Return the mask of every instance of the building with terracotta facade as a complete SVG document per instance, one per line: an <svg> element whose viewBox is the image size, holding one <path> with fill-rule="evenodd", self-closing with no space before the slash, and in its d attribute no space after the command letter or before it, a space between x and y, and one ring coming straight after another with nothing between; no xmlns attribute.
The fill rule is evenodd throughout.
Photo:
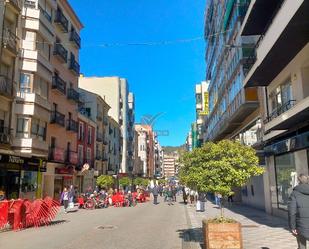
<svg viewBox="0 0 309 249"><path fill-rule="evenodd" d="M79 19L70 5L67 0L57 0L55 8L51 10L51 19L54 32L52 32L54 39L54 43L47 48L52 66L52 80L49 86L49 101L51 105L51 110L50 121L47 128L47 139L49 147L49 155L47 165L47 171L44 175L44 193L50 196L58 196L63 187L73 184L76 177L74 174L77 163L77 152L78 110L79 95L77 90L78 86L78 78L80 69L78 64L79 56L79 51L81 44L79 33L83 26ZM44 13L48 12L49 7L42 5ZM54 1L42 1L42 4L50 2L56 3ZM42 43L47 45L43 38Z"/></svg>
<svg viewBox="0 0 309 249"><path fill-rule="evenodd" d="M84 192L89 187L93 188L95 184L94 180L95 180L94 176L97 176L95 169L95 157L96 135L96 122L91 119L90 113L84 112L81 108L78 114L78 127L77 146L76 151L77 149L77 161L78 161L76 169L78 169L77 178L74 184L77 186L80 192Z"/></svg>

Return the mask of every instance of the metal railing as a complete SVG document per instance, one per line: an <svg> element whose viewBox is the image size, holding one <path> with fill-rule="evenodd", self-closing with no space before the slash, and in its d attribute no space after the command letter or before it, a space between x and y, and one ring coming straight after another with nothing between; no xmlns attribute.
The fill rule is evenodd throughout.
<svg viewBox="0 0 309 249"><path fill-rule="evenodd" d="M24 0L24 7L27 8L35 9L36 7L36 2L33 0Z"/></svg>
<svg viewBox="0 0 309 249"><path fill-rule="evenodd" d="M4 28L3 33L3 46L11 50L15 53L17 53L17 44L18 38L14 32L9 28Z"/></svg>
<svg viewBox="0 0 309 249"><path fill-rule="evenodd" d="M60 91L61 93L66 94L66 82L63 80L57 75L55 75L52 80L52 89L56 89Z"/></svg>
<svg viewBox="0 0 309 249"><path fill-rule="evenodd" d="M80 71L80 66L79 64L75 59L71 58L69 68L71 70L77 75L79 75Z"/></svg>
<svg viewBox="0 0 309 249"><path fill-rule="evenodd" d="M66 63L67 61L68 56L68 52L64 47L63 45L59 43L55 43L54 48L54 52L52 53L56 56L57 56Z"/></svg>
<svg viewBox="0 0 309 249"><path fill-rule="evenodd" d="M63 13L59 8L56 13L55 19L54 22L58 24L59 24L59 25L62 29L64 32L68 32L68 28L69 24L68 20L64 15Z"/></svg>
<svg viewBox="0 0 309 249"><path fill-rule="evenodd" d="M297 100L290 100L280 106L274 109L271 113L264 121L264 123L267 123L271 121L279 116L290 109L295 105L296 101Z"/></svg>
<svg viewBox="0 0 309 249"><path fill-rule="evenodd" d="M0 95L8 96L9 97L13 97L13 81L7 77L3 75L0 75Z"/></svg>
<svg viewBox="0 0 309 249"><path fill-rule="evenodd" d="M9 144L10 142L10 129L7 127L0 126L0 144Z"/></svg>
<svg viewBox="0 0 309 249"><path fill-rule="evenodd" d="M103 134L99 132L97 132L96 137L96 141L99 142L103 142Z"/></svg>
<svg viewBox="0 0 309 249"><path fill-rule="evenodd" d="M53 124L58 124L64 127L65 125L65 115L57 111L52 111L51 114L51 119L50 123Z"/></svg>
<svg viewBox="0 0 309 249"><path fill-rule="evenodd" d="M69 88L67 92L67 98L76 102L79 102L79 95L78 91L74 90L76 89L70 88Z"/></svg>
<svg viewBox="0 0 309 249"><path fill-rule="evenodd" d="M78 122L75 121L71 119L68 119L67 122L67 130L69 131L78 132Z"/></svg>
<svg viewBox="0 0 309 249"><path fill-rule="evenodd" d="M70 34L70 41L72 41L79 49L81 46L81 39L78 33L74 30L72 30Z"/></svg>

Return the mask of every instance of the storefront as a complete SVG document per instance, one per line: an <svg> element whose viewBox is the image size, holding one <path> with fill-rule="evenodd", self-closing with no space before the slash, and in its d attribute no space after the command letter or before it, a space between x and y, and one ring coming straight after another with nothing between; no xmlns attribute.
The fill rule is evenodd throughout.
<svg viewBox="0 0 309 249"><path fill-rule="evenodd" d="M46 171L45 164L42 159L34 158L28 158L4 154L0 154L0 190L4 191L7 199L13 199L22 198L31 199L40 198L41 196L42 183L41 179L41 172Z"/></svg>
<svg viewBox="0 0 309 249"><path fill-rule="evenodd" d="M268 212L275 214L275 215L286 216L289 197L294 188L298 183L297 177L301 174L308 174L309 169L308 164L309 155L308 151L309 147L309 132L308 132L286 139L263 148L266 154L267 172L269 178L268 189L269 189L268 203Z"/></svg>

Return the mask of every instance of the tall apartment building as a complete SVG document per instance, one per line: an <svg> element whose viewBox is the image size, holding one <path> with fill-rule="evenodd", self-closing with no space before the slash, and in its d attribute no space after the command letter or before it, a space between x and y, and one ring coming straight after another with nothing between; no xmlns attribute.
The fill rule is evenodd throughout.
<svg viewBox="0 0 309 249"><path fill-rule="evenodd" d="M197 137L199 145L202 145L205 140L207 125L206 123L208 114L209 114L208 97L208 92L209 82L204 81L199 84L196 84L195 88L196 108L196 117L197 133Z"/></svg>
<svg viewBox="0 0 309 249"><path fill-rule="evenodd" d="M163 163L163 174L165 178L174 177L176 174L176 164L178 159L177 154L164 154Z"/></svg>
<svg viewBox="0 0 309 249"><path fill-rule="evenodd" d="M134 94L131 92L129 92L128 99L128 105L129 109L128 114L128 137L127 141L128 155L128 172L133 173L134 169L134 135L135 129L134 131L135 113L135 101Z"/></svg>
<svg viewBox="0 0 309 249"><path fill-rule="evenodd" d="M81 101L79 105L79 112L90 117L96 124L95 148L94 153L95 151L95 159L92 166L98 175L107 174L107 158L106 156L108 152L108 112L110 109L110 107L102 97L96 94L79 88L78 90L80 97Z"/></svg>
<svg viewBox="0 0 309 249"><path fill-rule="evenodd" d="M262 138L262 146L266 160L266 173L264 178L265 194L265 207L267 212L279 215L286 216L288 198L293 188L297 183L297 176L301 173L308 174L309 144L308 110L309 106L309 28L309 2L305 0L285 0L269 2L259 0L251 1L241 29L241 34L247 38L257 37L253 52L249 61L244 82L245 88L260 87L259 91L260 103L260 118Z"/></svg>
<svg viewBox="0 0 309 249"><path fill-rule="evenodd" d="M190 130L187 135L185 145L186 147L186 151L192 151L192 131Z"/></svg>
<svg viewBox="0 0 309 249"><path fill-rule="evenodd" d="M51 109L50 121L47 127L47 139L49 147L49 153L47 165L47 171L44 175L44 194L51 196L57 196L64 186L68 186L74 183L75 176L73 171L77 165L76 159L77 155L78 109L79 95L77 90L80 67L78 62L79 58L79 51L81 44L79 33L83 26L79 19L70 5L67 0L47 1L37 0L26 2L35 4L26 8L25 17L29 22L29 26L26 25L26 29L37 28L37 25L32 25L33 17L39 17L38 23L39 27L37 32L29 31L29 36L26 37L26 41L31 40L35 40L36 48L39 52L37 58L40 58L40 53L48 63L37 62L37 68L43 71L42 75L37 76L37 82L43 87L42 91L47 91ZM36 56L33 52L31 56Z"/></svg>
<svg viewBox="0 0 309 249"><path fill-rule="evenodd" d="M113 175L118 174L120 169L121 169L121 164L123 155L123 151L121 145L121 143L123 140L121 136L121 128L119 124L116 120L109 116L108 119L107 137L108 145L106 154L107 162L107 171L108 175Z"/></svg>
<svg viewBox="0 0 309 249"><path fill-rule="evenodd" d="M139 137L139 133L134 129L134 142L133 140L134 146L134 160L133 175L136 176L143 176L143 166L144 164L142 160L141 159L141 153L139 149L140 140L138 139L142 139Z"/></svg>
<svg viewBox="0 0 309 249"><path fill-rule="evenodd" d="M157 134L156 136L155 134L154 145L154 176L157 177L162 177L163 175L163 159L164 153L163 149L158 140Z"/></svg>
<svg viewBox="0 0 309 249"><path fill-rule="evenodd" d="M258 107L257 87L243 88L244 73L247 69L246 63L252 50L252 45L256 38L242 37L239 31L249 2L245 0L232 1L228 0L223 1L208 1L205 18L205 38L207 41L206 56L206 80L209 80L209 113L206 139L216 141L233 136L234 131L240 127L244 119L252 114Z"/></svg>
<svg viewBox="0 0 309 249"><path fill-rule="evenodd" d="M14 150L13 143L12 145L15 129L12 131L13 125L12 109L19 77L19 72L18 68L19 64L18 56L20 44L21 32L21 19L22 1L10 1L1 1L0 4L0 190L5 191L7 199L16 198L20 195L32 198L35 196L36 189L31 189L31 192L20 188L21 184L20 182L22 174L30 172L32 175L32 171L21 168L25 165L28 166L30 160L26 159L23 157L12 157ZM38 172L38 163L34 170Z"/></svg>
<svg viewBox="0 0 309 249"><path fill-rule="evenodd" d="M132 143L128 143L129 136L128 134L131 129L132 125L130 125L129 116L132 120L132 115L130 115L129 100L129 88L127 80L122 78L116 77L80 77L79 84L80 82L80 87L87 90L95 93L101 96L108 104L111 108L109 114L120 126L121 130L121 141L122 159L121 166L118 173L129 173L129 163L133 157L133 153L127 153L129 152L133 152ZM132 98L133 103L135 98ZM134 104L131 106L134 107ZM134 112L130 111L134 114Z"/></svg>

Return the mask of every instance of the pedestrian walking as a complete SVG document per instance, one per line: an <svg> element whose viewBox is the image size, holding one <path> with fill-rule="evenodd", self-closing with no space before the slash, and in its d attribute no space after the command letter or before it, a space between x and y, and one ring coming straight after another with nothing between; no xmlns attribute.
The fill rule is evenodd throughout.
<svg viewBox="0 0 309 249"><path fill-rule="evenodd" d="M158 204L157 200L159 192L159 189L157 185L155 184L153 188L152 187L152 192L154 199L153 204L156 205Z"/></svg>
<svg viewBox="0 0 309 249"><path fill-rule="evenodd" d="M185 188L183 185L182 191L183 197L183 201L186 206L187 204L187 196L188 198L187 193Z"/></svg>
<svg viewBox="0 0 309 249"><path fill-rule="evenodd" d="M195 199L195 191L194 190L190 190L190 203L193 204Z"/></svg>
<svg viewBox="0 0 309 249"><path fill-rule="evenodd" d="M197 192L198 195L196 204L196 210L197 212L201 211L199 212L204 212L205 210L206 194L205 192Z"/></svg>
<svg viewBox="0 0 309 249"><path fill-rule="evenodd" d="M67 210L69 202L69 192L65 186L63 190L64 191L62 191L60 199L60 203L63 203L64 207L65 214L66 212L67 214Z"/></svg>
<svg viewBox="0 0 309 249"><path fill-rule="evenodd" d="M289 198L288 208L289 224L292 233L297 239L299 249L305 249L309 248L309 191L308 176L301 174L298 178L299 183L293 190Z"/></svg>

